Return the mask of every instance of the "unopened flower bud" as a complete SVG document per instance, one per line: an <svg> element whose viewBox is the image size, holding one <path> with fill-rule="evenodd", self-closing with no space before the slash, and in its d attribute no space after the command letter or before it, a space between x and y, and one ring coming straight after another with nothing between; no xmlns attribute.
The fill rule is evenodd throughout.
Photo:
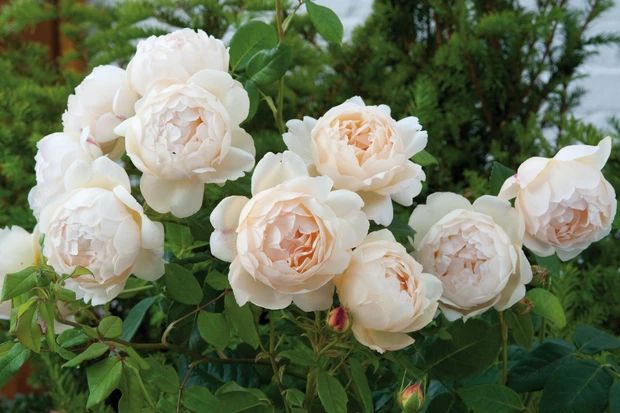
<svg viewBox="0 0 620 413"><path fill-rule="evenodd" d="M549 271L547 268L537 265L532 265L532 270L533 276L531 284L537 286L542 286L544 285L546 280L549 275Z"/></svg>
<svg viewBox="0 0 620 413"><path fill-rule="evenodd" d="M333 309L328 313L327 320L327 324L331 330L337 333L341 333L345 332L349 329L351 324L349 315L344 307L339 306Z"/></svg>
<svg viewBox="0 0 620 413"><path fill-rule="evenodd" d="M422 408L424 401L424 392L421 383L415 383L406 387L400 394L399 398L400 405L405 413L414 413L418 412Z"/></svg>

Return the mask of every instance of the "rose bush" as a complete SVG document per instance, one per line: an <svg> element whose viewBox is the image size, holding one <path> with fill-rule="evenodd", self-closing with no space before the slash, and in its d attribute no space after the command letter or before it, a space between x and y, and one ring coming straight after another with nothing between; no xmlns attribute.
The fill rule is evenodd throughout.
<svg viewBox="0 0 620 413"><path fill-rule="evenodd" d="M615 405L618 338L585 325L567 332L565 313L549 287L551 278L578 267L560 267L553 254L566 261L609 233L616 211L615 192L601 171L611 151L611 138L596 146L576 145L561 149L553 159L529 158L512 178L510 168L494 163L489 181L462 193L490 193L479 197L427 190L427 201L412 205L427 178L444 166L425 150L428 136L415 116L394 120L388 105L367 105L356 96L312 119L302 112L285 124L285 95L299 87L286 84L299 63L291 46L316 32L334 44L343 35L336 16L327 8L306 0L291 8L277 0L274 26L256 19L238 27L228 45L200 30L184 29L140 41L126 68L99 66L74 90L63 118L64 131L46 136L39 142L30 204L37 221L35 236L18 227L0 230L0 312L8 339L0 348L0 385L30 359L43 362L51 385L65 393L66 376L86 378L85 397L68 400L81 405L65 411L176 412L312 412L437 411L511 412L602 411ZM286 34L303 3L314 29L294 38ZM428 116L432 103L418 98L426 83L416 79L412 109ZM248 119L264 122L271 111L278 133L255 131ZM533 281L531 262L539 264Z"/></svg>

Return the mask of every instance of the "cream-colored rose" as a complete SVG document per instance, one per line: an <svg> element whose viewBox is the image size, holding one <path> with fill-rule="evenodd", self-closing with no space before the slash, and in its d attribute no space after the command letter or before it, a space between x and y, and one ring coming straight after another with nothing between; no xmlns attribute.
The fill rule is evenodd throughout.
<svg viewBox="0 0 620 413"><path fill-rule="evenodd" d="M98 157L102 155L99 145L94 142L66 133L53 133L40 140L37 144L37 152L35 156L35 164L36 184L29 193L29 203L34 215L38 218L43 208L66 191L64 177L69 169L78 167L82 164L90 164Z"/></svg>
<svg viewBox="0 0 620 413"><path fill-rule="evenodd" d="M35 228L33 235L22 228L17 226L0 228L0 291L2 291L6 275L18 272L32 266L38 265L40 260L40 250L38 232ZM0 319L10 320L11 316L11 300L0 303ZM64 303L58 302L58 308L62 316L72 321L74 318L71 314L68 307ZM62 332L71 327L67 325L55 322L55 331L57 334ZM41 319L38 323L44 323Z"/></svg>
<svg viewBox="0 0 620 413"><path fill-rule="evenodd" d="M67 280L65 286L76 293L76 297L94 305L102 304L110 301L122 291L130 274L152 282L164 274L163 251L164 233L162 224L151 221L144 213L142 208L130 194L129 177L121 167L106 157L100 157L91 164L83 164L79 167L70 169L65 176L67 192L42 210L39 226L40 230L45 236L43 252L50 264L58 274L73 274L77 267L87 268L92 274L79 275Z"/></svg>
<svg viewBox="0 0 620 413"><path fill-rule="evenodd" d="M435 315L442 292L442 282L431 274L424 273L422 267L393 236L387 229L369 234L365 241L354 250L351 262L345 273L334 279L340 303L352 314L352 330L357 340L364 345L380 353L401 349L413 343L414 339L407 334L421 329L431 322Z"/></svg>
<svg viewBox="0 0 620 413"><path fill-rule="evenodd" d="M531 281L532 276L531 267L522 250L524 224L516 210L507 202L492 196L482 196L472 204L462 196L452 193L435 193L428 196L426 204L417 206L410 217L409 225L416 231L414 243L417 259L423 266L424 270L438 277L444 286L439 306L450 321L459 318L467 319L482 313L492 307L499 311L509 308L525 296L525 285Z"/></svg>
<svg viewBox="0 0 620 413"><path fill-rule="evenodd" d="M424 149L427 142L427 134L420 125L416 117L408 117L396 122L391 116L390 108L386 105L368 106L357 96L328 111L318 120L308 117L287 122L288 132L284 134L284 140L288 148L302 157L306 164L316 170L316 174L330 177L334 182L334 188L351 190L361 196L365 203L364 210L369 218L382 225L389 225L393 217L392 200L402 205L410 206L414 197L420 193L425 176L420 166L409 160L412 156Z"/></svg>
<svg viewBox="0 0 620 413"><path fill-rule="evenodd" d="M99 145L103 152L113 158L118 158L124 151L123 140L113 131L125 118L124 113L118 113L113 110L114 99L120 88L127 83L125 70L115 66L105 65L95 67L91 73L77 86L73 95L69 96L67 109L62 116L64 132L76 136L85 135L85 139L92 141ZM136 94L131 101L138 99Z"/></svg>
<svg viewBox="0 0 620 413"><path fill-rule="evenodd" d="M140 185L142 193L150 207L161 213L170 212L178 217L187 217L197 212L202 204L205 183L223 184L228 180L238 179L253 168L255 151L252 138L238 125L248 116L249 98L243 87L226 72L211 70L204 70L192 76L186 83L168 85L160 84L151 88L150 93L137 103L135 115L117 128L126 138L127 153L136 167L143 172Z"/></svg>
<svg viewBox="0 0 620 413"><path fill-rule="evenodd" d="M525 222L524 245L539 256L549 256L555 253L564 261L574 258L591 244L607 236L610 232L616 212L617 202L614 189L604 177L601 171L611 153L611 138L607 137L600 142L598 146L574 145L563 148L552 158L533 157L527 160L518 168L518 173L506 181L501 189L499 197L505 199L515 198L515 207Z"/></svg>
<svg viewBox="0 0 620 413"><path fill-rule="evenodd" d="M272 309L283 309L293 302L304 311L324 310L331 306L334 286L331 282L334 276L343 272L349 263L352 249L361 243L367 234L369 223L361 209L363 205L361 198L349 190L332 190L332 181L326 177L310 177L302 160L295 154L287 151L281 154L268 153L257 165L252 178L252 199L236 196L225 198L213 211L210 219L215 231L211 235L210 245L213 255L225 261L231 261L229 280L238 304L242 305L249 301L261 307Z"/></svg>
<svg viewBox="0 0 620 413"><path fill-rule="evenodd" d="M142 96L146 94L150 86L162 80L174 83L184 83L193 75L205 69L228 71L229 63L229 56L227 48L222 41L206 34L203 30L196 31L185 28L162 36L152 36L138 43L136 53L127 65L127 71L130 87Z"/></svg>

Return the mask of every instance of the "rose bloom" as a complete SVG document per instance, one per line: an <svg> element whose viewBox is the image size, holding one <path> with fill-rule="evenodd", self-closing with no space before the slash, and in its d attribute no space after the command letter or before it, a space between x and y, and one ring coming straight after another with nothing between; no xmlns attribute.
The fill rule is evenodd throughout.
<svg viewBox="0 0 620 413"><path fill-rule="evenodd" d="M414 243L417 258L426 271L436 276L443 283L443 291L439 305L445 316L451 321L461 317L465 320L481 313L492 307L499 311L509 308L525 296L525 284L530 283L532 276L531 267L522 250L524 224L516 210L506 201L488 195L478 198L472 205L465 197L452 193L435 193L428 196L426 205L417 206L411 216L409 224L416 232Z"/></svg>
<svg viewBox="0 0 620 413"><path fill-rule="evenodd" d="M144 213L142 208L130 194L129 177L121 167L106 157L100 157L91 164L83 164L81 168L73 168L66 173L67 192L52 203L44 208L39 222L40 230L45 236L43 251L48 263L59 274L73 274L78 267L87 268L92 274L78 275L68 279L65 284L66 288L75 292L77 298L96 305L111 301L122 291L130 274L149 281L157 280L164 272L163 251L164 235L163 226L150 220Z"/></svg>
<svg viewBox="0 0 620 413"><path fill-rule="evenodd" d="M242 305L249 301L261 307L269 309L283 309L293 302L304 311L324 310L331 306L334 287L331 281L335 275L342 273L349 263L352 249L361 243L367 234L369 223L361 209L363 205L361 198L353 192L345 190L332 190L332 181L326 177L310 177L302 160L295 154L287 151L281 154L268 153L257 165L252 178L252 198L234 196L226 198L213 210L210 219L214 229L209 243L214 256L225 261L231 261L229 280L238 304Z"/></svg>
<svg viewBox="0 0 620 413"><path fill-rule="evenodd" d="M29 267L39 265L40 259L40 250L38 233L36 228L33 235L17 225L12 227L0 228L0 291L2 291L6 275L21 271ZM0 319L10 320L11 316L11 300L0 303ZM57 306L62 316L72 321L74 318L70 313L68 308L63 302L58 302ZM60 333L71 327L55 322L55 332ZM38 323L44 323L40 319Z"/></svg>
<svg viewBox="0 0 620 413"><path fill-rule="evenodd" d="M227 71L229 66L229 56L227 48L222 41L206 34L203 30L196 31L186 28L162 36L152 36L139 42L135 54L128 64L127 73L130 87L140 95L145 95L151 85L162 80L168 81L172 83L184 83L193 75L205 69Z"/></svg>
<svg viewBox="0 0 620 413"><path fill-rule="evenodd" d="M140 184L141 191L149 206L161 213L170 212L178 217L187 217L197 212L202 204L205 183L221 184L241 177L254 166L255 149L252 138L238 125L248 116L249 98L242 85L225 72L212 70L203 70L190 78L187 83L175 84L157 84L136 106L136 114L116 129L126 137L127 152L135 166L143 172Z"/></svg>
<svg viewBox="0 0 620 413"><path fill-rule="evenodd" d="M114 100L122 86L127 83L125 70L115 66L106 65L95 67L91 73L77 86L73 95L69 96L67 109L62 116L64 132L78 137L85 133L85 138L101 147L103 153L109 154L113 158L118 158L123 153L124 147L123 142L113 130L131 113L116 112L113 108ZM125 97L131 101L128 105L133 105L138 95L134 97ZM116 107L122 107L119 100Z"/></svg>
<svg viewBox="0 0 620 413"><path fill-rule="evenodd" d="M563 148L552 158L533 157L521 164L516 175L506 180L500 191L499 197L505 199L515 198L515 207L525 222L525 230L524 245L540 256L549 256L555 253L564 261L574 258L591 244L607 236L610 232L616 212L617 203L614 189L604 177L601 171L610 155L611 147L611 138L607 137L596 146L582 145L574 145Z"/></svg>
<svg viewBox="0 0 620 413"><path fill-rule="evenodd" d="M352 314L352 330L357 340L364 345L380 353L401 349L413 343L414 339L407 334L421 329L431 322L435 315L442 292L442 282L434 276L423 272L422 266L397 242L391 232L386 229L369 234L365 241L354 250L350 265L344 273L334 279L341 304Z"/></svg>
<svg viewBox="0 0 620 413"><path fill-rule="evenodd" d="M35 156L35 164L36 184L30 191L28 200L34 216L38 218L43 208L57 197L66 191L64 177L69 169L78 167L82 164L89 164L103 153L98 144L91 140L86 140L67 133L54 133L46 136L37 143L37 152Z"/></svg>
<svg viewBox="0 0 620 413"><path fill-rule="evenodd" d="M412 156L424 149L427 142L427 134L420 125L416 117L408 117L396 122L391 116L390 108L386 105L368 106L357 96L328 111L318 120L308 117L287 122L288 131L283 137L288 148L301 156L305 163L316 171L317 175L324 175L333 179L335 188L351 190L359 194L365 202L364 210L369 219L386 226L391 223L393 216L392 200L404 206L410 206L414 197L420 193L425 176L420 166L409 160Z"/></svg>

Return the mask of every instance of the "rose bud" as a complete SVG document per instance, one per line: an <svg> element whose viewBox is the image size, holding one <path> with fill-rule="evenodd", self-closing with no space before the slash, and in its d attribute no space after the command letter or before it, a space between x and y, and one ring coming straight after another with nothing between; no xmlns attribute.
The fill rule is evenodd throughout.
<svg viewBox="0 0 620 413"><path fill-rule="evenodd" d="M549 270L541 266L537 265L533 265L532 267L533 277L532 281L532 285L538 286L542 286L544 285L546 280L549 275Z"/></svg>
<svg viewBox="0 0 620 413"><path fill-rule="evenodd" d="M421 383L415 383L410 385L400 392L399 401L404 413L415 413L419 411L423 405L424 401L424 392Z"/></svg>
<svg viewBox="0 0 620 413"><path fill-rule="evenodd" d="M328 313L326 321L329 328L333 331L337 333L343 333L347 331L350 327L351 323L349 315L345 308L340 306L333 309Z"/></svg>

